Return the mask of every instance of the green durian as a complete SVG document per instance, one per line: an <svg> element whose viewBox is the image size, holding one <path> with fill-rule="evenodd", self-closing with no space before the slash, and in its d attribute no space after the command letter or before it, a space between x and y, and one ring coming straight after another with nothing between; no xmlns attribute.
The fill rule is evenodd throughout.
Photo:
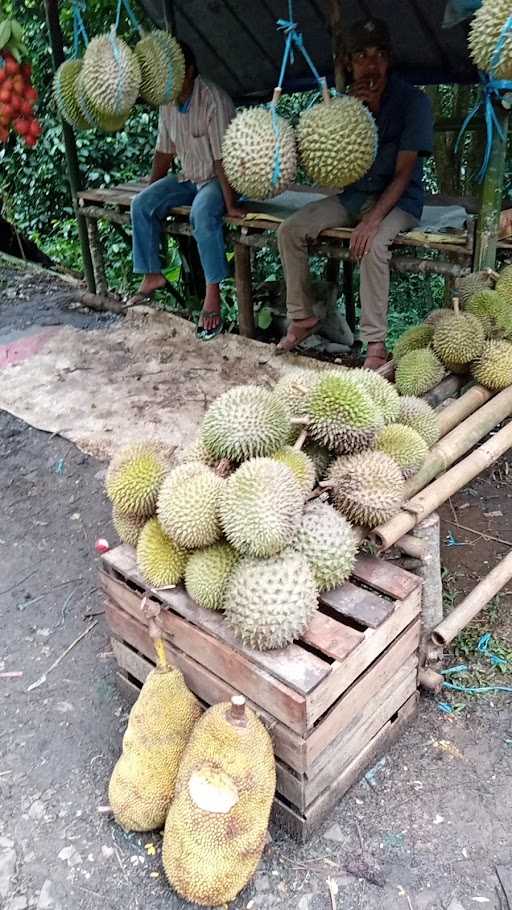
<svg viewBox="0 0 512 910"><path fill-rule="evenodd" d="M332 485L331 495L335 508L353 524L359 526L373 528L389 520L401 507L404 497L404 478L398 465L391 457L379 451L368 451L351 456L338 458L329 468L327 479Z"/></svg>
<svg viewBox="0 0 512 910"><path fill-rule="evenodd" d="M210 407L205 416L201 432L201 442L213 456L239 462L249 458L270 456L286 444L291 430L290 416L283 404L268 390L254 385L234 387L221 395Z"/></svg>
<svg viewBox="0 0 512 910"><path fill-rule="evenodd" d="M157 507L158 518L163 529L179 546L189 549L206 547L216 542L221 536L219 509L220 499L225 481L212 470L205 465L197 463L185 463L173 468L167 476L159 493Z"/></svg>
<svg viewBox="0 0 512 910"><path fill-rule="evenodd" d="M377 431L384 423L381 413L371 396L342 371L326 371L309 395L307 403L309 421L308 426L308 434L316 442L339 454L360 451L372 445Z"/></svg>
<svg viewBox="0 0 512 910"><path fill-rule="evenodd" d="M239 558L239 554L228 543L218 543L209 547L194 551L188 560L185 573L185 586L188 593L193 600L202 607L213 610L222 610L223 606L225 590L232 571Z"/></svg>
<svg viewBox="0 0 512 910"><path fill-rule="evenodd" d="M441 380L445 374L445 370L441 362L429 348L412 351L402 356L395 371L395 384L400 395L421 396L435 387ZM444 324L444 319L439 325Z"/></svg>
<svg viewBox="0 0 512 910"><path fill-rule="evenodd" d="M378 433L375 444L375 449L389 455L400 467L403 475L406 479L416 473L423 464L428 453L428 447L422 436L412 427L402 424L390 424Z"/></svg>
<svg viewBox="0 0 512 910"><path fill-rule="evenodd" d="M165 477L169 469L169 458L167 449L158 441L131 443L114 455L108 467L106 478L106 492L113 505L122 512L130 513L142 517L150 517L155 513L158 495Z"/></svg>
<svg viewBox="0 0 512 910"><path fill-rule="evenodd" d="M143 578L150 587L159 588L178 585L184 577L188 554L186 550L175 543L164 531L156 518L151 518L146 523L140 533L137 545L137 565Z"/></svg>
<svg viewBox="0 0 512 910"><path fill-rule="evenodd" d="M398 423L412 427L425 441L430 449L438 440L440 436L439 418L433 408L423 399L411 396L404 396L400 398L400 410L398 418Z"/></svg>
<svg viewBox="0 0 512 910"><path fill-rule="evenodd" d="M397 363L403 356L411 351L426 348L430 345L434 332L433 326L426 324L412 326L404 332L399 338L395 344L393 351L393 359Z"/></svg>
<svg viewBox="0 0 512 910"><path fill-rule="evenodd" d="M490 340L485 342L480 355L473 363L471 368L473 377L480 384L491 391L498 392L512 385L512 343L504 340Z"/></svg>
<svg viewBox="0 0 512 910"><path fill-rule="evenodd" d="M346 581L352 572L357 550L357 546L351 526L347 520L329 504L317 500L306 504L302 522L291 544L292 548L305 556L311 566L316 586L320 592L331 590Z"/></svg>

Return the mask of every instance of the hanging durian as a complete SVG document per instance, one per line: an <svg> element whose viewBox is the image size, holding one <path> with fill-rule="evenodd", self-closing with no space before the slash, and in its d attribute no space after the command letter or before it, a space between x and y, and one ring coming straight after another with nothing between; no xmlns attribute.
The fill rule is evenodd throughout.
<svg viewBox="0 0 512 910"><path fill-rule="evenodd" d="M60 114L64 120L76 129L81 130L88 129L91 125L82 114L77 98L76 87L78 78L82 69L82 60L69 60L61 64L55 74L53 87L55 100Z"/></svg>
<svg viewBox="0 0 512 910"><path fill-rule="evenodd" d="M249 108L238 113L228 127L224 136L222 149L223 165L228 181L240 194L253 199L268 199L281 193L295 178L297 165L294 131L288 122L274 112L261 108Z"/></svg>
<svg viewBox="0 0 512 910"><path fill-rule="evenodd" d="M154 30L142 38L137 44L134 51L141 69L141 80L140 93L142 98L151 105L156 107L168 104L176 100L182 89L185 76L185 61L182 49L174 37L166 31Z"/></svg>
<svg viewBox="0 0 512 910"><path fill-rule="evenodd" d="M122 754L114 768L109 785L109 801L117 821L126 831L149 831L163 826L174 794L180 763L194 726L202 712L201 707L186 685L181 671L168 664L163 640L155 620L159 608L143 599L144 609L149 619L148 630L154 644L157 660L156 668L150 672L131 711L123 741Z"/></svg>
<svg viewBox="0 0 512 910"><path fill-rule="evenodd" d="M254 874L263 852L276 781L275 763L270 737L254 713L246 706L244 697L234 696L229 704L218 704L209 709L197 724L182 760L176 787L176 795L168 814L164 835L162 855L165 872L174 890L187 901L207 907L226 905L235 899Z"/></svg>
<svg viewBox="0 0 512 910"><path fill-rule="evenodd" d="M139 94L141 79L141 70L136 56L124 41L112 29L110 33L93 38L88 45L83 58L83 65L78 82L86 104L90 105L91 115L114 120L126 118L131 110Z"/></svg>
<svg viewBox="0 0 512 910"><path fill-rule="evenodd" d="M469 45L472 59L479 69L491 73L499 80L512 80L512 31L502 32L511 14L510 0L484 0L483 4L476 12L472 21L469 36ZM501 34L504 35L503 45L497 54Z"/></svg>
<svg viewBox="0 0 512 910"><path fill-rule="evenodd" d="M355 182L364 176L373 164L377 151L378 137L376 125L372 115L364 104L355 98L345 95L316 105L301 114L297 128L298 147L300 159L310 179L316 184L340 189Z"/></svg>

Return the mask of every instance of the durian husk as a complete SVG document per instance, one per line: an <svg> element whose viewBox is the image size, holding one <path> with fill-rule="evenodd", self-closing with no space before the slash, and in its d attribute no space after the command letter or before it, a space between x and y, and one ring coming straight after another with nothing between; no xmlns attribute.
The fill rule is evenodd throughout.
<svg viewBox="0 0 512 910"><path fill-rule="evenodd" d="M327 481L332 484L331 497L335 508L343 514L352 525L372 528L389 520L401 507L404 497L404 479L400 468L390 456L378 451L370 451L347 457L340 457L331 465L327 474Z"/></svg>
<svg viewBox="0 0 512 910"><path fill-rule="evenodd" d="M512 343L504 340L490 340L485 342L483 349L480 355L471 366L472 374L476 381L491 391L498 392L512 385Z"/></svg>
<svg viewBox="0 0 512 910"><path fill-rule="evenodd" d="M142 38L137 44L134 51L141 69L141 78L140 95L146 102L155 107L172 103L179 95L183 86L185 75L185 61L182 49L174 37L167 32L160 30L153 30Z"/></svg>
<svg viewBox="0 0 512 910"><path fill-rule="evenodd" d="M139 535L137 546L137 563L139 571L148 585L156 589L177 585L184 577L188 553L166 534L156 518L152 518L147 521Z"/></svg>
<svg viewBox="0 0 512 910"><path fill-rule="evenodd" d="M493 66L493 59L503 27L511 15L510 0L485 0L475 14L471 24L468 42L472 59L479 69L493 74L498 80L512 80L512 32L508 32L505 38L503 47L500 53L497 66Z"/></svg>
<svg viewBox="0 0 512 910"><path fill-rule="evenodd" d="M84 130L90 128L91 124L83 115L78 102L76 93L77 81L83 65L81 60L68 60L61 64L55 74L53 88L55 100L60 114L64 120L77 130Z"/></svg>
<svg viewBox="0 0 512 910"><path fill-rule="evenodd" d="M141 83L141 72L137 58L128 45L112 31L108 34L96 36L90 41L84 54L82 70L79 79L80 90L95 115L108 121L125 120L138 97Z"/></svg>
<svg viewBox="0 0 512 910"><path fill-rule="evenodd" d="M295 179L297 166L295 135L291 126L284 118L263 108L249 108L239 112L229 125L224 136L222 149L224 170L231 186L241 194L251 199L261 200L271 198L281 193Z"/></svg>
<svg viewBox="0 0 512 910"><path fill-rule="evenodd" d="M372 166L377 152L378 136L375 121L368 109L357 99L346 95L331 99L329 103L320 103L301 113L297 129L297 137L300 160L310 179L317 185L334 187L338 190L361 179Z"/></svg>

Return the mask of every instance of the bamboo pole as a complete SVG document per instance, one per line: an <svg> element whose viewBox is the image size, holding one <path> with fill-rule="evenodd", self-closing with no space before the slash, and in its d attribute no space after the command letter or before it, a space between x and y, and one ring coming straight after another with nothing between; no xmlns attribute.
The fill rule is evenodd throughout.
<svg viewBox="0 0 512 910"><path fill-rule="evenodd" d="M474 270L479 270L486 267L495 268L497 245L499 237L499 231L507 149L507 141L509 118L509 111L497 100L493 105L498 127L493 132L493 144L488 168L485 177L482 189L482 198L476 233L476 244Z"/></svg>
<svg viewBox="0 0 512 910"><path fill-rule="evenodd" d="M420 563L416 573L422 580L422 610L421 615L423 630L427 633L443 620L443 595L441 575L440 538L440 521L437 513L432 513L419 523L413 531L413 540L424 548L426 552L424 557L420 559Z"/></svg>
<svg viewBox="0 0 512 910"><path fill-rule="evenodd" d="M431 449L423 466L405 485L405 495L408 499L425 487L440 474L452 465L487 434L512 413L512 385L496 395L447 434ZM445 426L449 426L451 406L440 417ZM475 402L478 396L474 395L466 399L467 406ZM460 415L463 409L454 411Z"/></svg>
<svg viewBox="0 0 512 910"><path fill-rule="evenodd" d="M344 58L345 54L343 28L342 5L342 0L329 0L329 22L332 38L332 49L334 65L335 83L336 92L342 93L345 88L345 75Z"/></svg>
<svg viewBox="0 0 512 910"><path fill-rule="evenodd" d="M77 198L81 182L77 150L73 128L61 118L69 182L73 206L77 218L80 244L85 276L88 288L91 293L95 293L96 289L95 279L86 222L84 218L80 213ZM58 0L44 0L44 4L54 71L56 71L65 58L63 44L63 37L59 21Z"/></svg>
<svg viewBox="0 0 512 910"><path fill-rule="evenodd" d="M438 412L438 416L441 438L457 426L469 416L486 403L493 397L494 393L479 385L474 385L460 397Z"/></svg>
<svg viewBox="0 0 512 910"><path fill-rule="evenodd" d="M503 428L491 438L456 465L407 502L401 511L389 521L371 532L370 537L380 548L386 550L404 535L410 531L422 520L432 513L450 497L480 473L491 465L512 446L512 422Z"/></svg>
<svg viewBox="0 0 512 910"><path fill-rule="evenodd" d="M423 542L412 535L406 534L396 542L395 546L404 554L416 560L423 560L427 558L427 549Z"/></svg>
<svg viewBox="0 0 512 910"><path fill-rule="evenodd" d="M465 628L505 585L512 577L512 551L510 551L496 567L483 579L479 583L463 601L451 612L449 616L432 631L432 640L437 645L443 646L448 644Z"/></svg>

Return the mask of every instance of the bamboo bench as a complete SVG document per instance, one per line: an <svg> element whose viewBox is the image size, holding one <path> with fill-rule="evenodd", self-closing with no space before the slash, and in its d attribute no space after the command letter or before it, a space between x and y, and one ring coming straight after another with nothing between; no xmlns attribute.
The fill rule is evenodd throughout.
<svg viewBox="0 0 512 910"><path fill-rule="evenodd" d="M471 270L474 252L475 220L470 216L467 231L451 236L449 242L439 242L435 240L420 240L405 234L398 236L392 246L391 268L400 273L437 274L453 280ZM235 276L238 300L240 334L247 337L255 337L255 327L252 294L251 251L276 244L277 221L269 219L262 211L261 218L246 220L225 217L225 224L231 228L234 250ZM107 293L103 254L97 224L103 220L122 228L130 224L130 208L133 198L148 185L142 180L105 188L84 190L78 194L80 213L87 222L98 293ZM328 280L337 281L340 261L344 261L343 278L347 320L351 328L355 329L356 317L352 286L352 268L348 247L352 231L348 227L323 230L318 243L311 245L311 254L326 256L328 260ZM189 237L193 234L189 221L190 207L184 206L173 209L167 220L164 231L168 236ZM296 192L312 191L312 188L294 186L292 190ZM430 197L428 201L433 204L443 197ZM256 203L250 207L252 213L262 206ZM429 257L432 252L442 254L436 258Z"/></svg>

